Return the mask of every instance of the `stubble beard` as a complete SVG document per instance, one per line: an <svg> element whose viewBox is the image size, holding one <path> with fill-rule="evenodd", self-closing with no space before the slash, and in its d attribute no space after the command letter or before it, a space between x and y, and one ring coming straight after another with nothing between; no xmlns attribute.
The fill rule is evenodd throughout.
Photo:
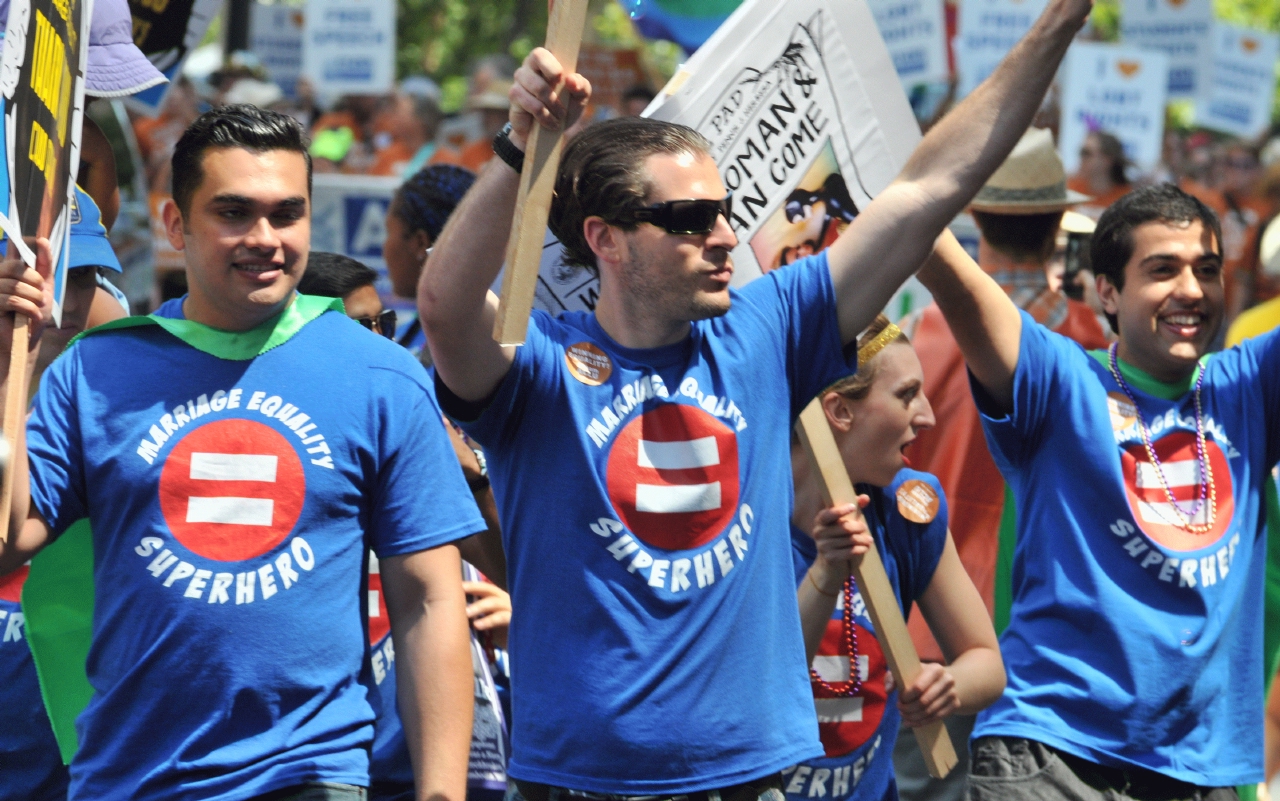
<svg viewBox="0 0 1280 801"><path fill-rule="evenodd" d="M663 319L690 322L722 316L728 312L731 302L727 293L712 294L700 291L696 285L697 277L680 273L671 278L679 280L664 280L654 261L639 251L634 242L628 241L629 260L619 274L627 293L641 312L650 319Z"/></svg>

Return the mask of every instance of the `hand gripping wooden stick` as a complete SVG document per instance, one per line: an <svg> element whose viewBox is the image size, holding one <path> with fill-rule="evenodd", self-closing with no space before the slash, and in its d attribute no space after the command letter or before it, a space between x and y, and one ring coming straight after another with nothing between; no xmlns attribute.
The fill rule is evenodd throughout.
<svg viewBox="0 0 1280 801"><path fill-rule="evenodd" d="M508 248L499 307L492 337L501 345L517 345L524 343L533 302L556 175L563 145L563 130L547 130L535 121L528 139ZM550 12L545 46L558 60L567 74L575 72L588 4L588 0L554 0Z"/></svg>
<svg viewBox="0 0 1280 801"><path fill-rule="evenodd" d="M862 597L875 627L877 637L900 690L910 686L921 670L920 662L879 554L874 544L867 553L852 561L853 571ZM824 501L830 506L856 503L857 494L851 482L819 400L814 399L801 414L797 429L801 441L818 473ZM930 775L936 778L944 778L958 762L949 734L940 721L913 729Z"/></svg>
<svg viewBox="0 0 1280 801"><path fill-rule="evenodd" d="M12 501L15 483L14 471L18 455L17 442L21 426L25 425L27 405L27 390L26 383L28 362L29 330L29 318L22 314L15 314L3 423L3 455L0 467L3 471L2 497L0 497L0 524L7 528L12 509Z"/></svg>

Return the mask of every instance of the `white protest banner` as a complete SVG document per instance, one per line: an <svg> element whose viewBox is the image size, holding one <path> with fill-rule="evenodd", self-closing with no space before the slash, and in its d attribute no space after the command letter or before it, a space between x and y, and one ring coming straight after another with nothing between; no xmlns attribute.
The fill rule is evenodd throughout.
<svg viewBox="0 0 1280 801"><path fill-rule="evenodd" d="M382 248L386 235L386 213L395 192L401 182L399 178L389 177L336 174L317 174L313 177L311 250L339 253L357 260L379 273L375 287L387 308L415 309L413 300L395 297L383 257Z"/></svg>
<svg viewBox="0 0 1280 801"><path fill-rule="evenodd" d="M294 97L297 79L302 71L304 12L302 5L278 3L265 3L260 0L251 6L250 25L250 50L258 57L270 80L278 85L287 96Z"/></svg>
<svg viewBox="0 0 1280 801"><path fill-rule="evenodd" d="M1027 33L1047 5L1047 0L964 0L960 4L957 37L953 40L958 76L957 99L964 97L986 79L1017 41Z"/></svg>
<svg viewBox="0 0 1280 801"><path fill-rule="evenodd" d="M880 32L903 86L908 88L918 84L946 81L949 76L945 39L946 33L943 0L868 0Z"/></svg>
<svg viewBox="0 0 1280 801"><path fill-rule="evenodd" d="M1210 29L1213 22L1212 0L1124 0L1122 9L1121 36L1123 44L1161 51L1169 56L1168 95L1171 99L1193 97L1197 92L1209 63Z"/></svg>
<svg viewBox="0 0 1280 801"><path fill-rule="evenodd" d="M395 0L306 0L303 48L303 74L310 78L321 96L331 98L343 94L378 94L390 91L394 81L395 29Z"/></svg>
<svg viewBox="0 0 1280 801"><path fill-rule="evenodd" d="M1263 133L1270 125L1275 86L1275 65L1280 52L1280 38L1274 34L1219 22L1213 26L1212 61L1196 104L1196 124L1246 138L1253 138Z"/></svg>
<svg viewBox="0 0 1280 801"><path fill-rule="evenodd" d="M1144 171L1152 171L1160 159L1165 112L1168 58L1164 53L1120 45L1085 42L1077 42L1071 46L1065 59L1059 147L1068 174L1075 172L1079 163L1079 151L1090 130L1102 130L1115 136L1122 142L1127 157Z"/></svg>

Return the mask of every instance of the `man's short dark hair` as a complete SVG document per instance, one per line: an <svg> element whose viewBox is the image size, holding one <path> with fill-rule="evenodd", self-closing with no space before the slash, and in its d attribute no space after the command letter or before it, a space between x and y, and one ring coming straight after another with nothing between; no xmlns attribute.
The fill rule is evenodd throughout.
<svg viewBox="0 0 1280 801"><path fill-rule="evenodd" d="M297 286L297 290L304 294L341 298L362 287L373 285L377 278L377 273L359 261L341 254L319 251L312 251L309 256L305 272Z"/></svg>
<svg viewBox="0 0 1280 801"><path fill-rule="evenodd" d="M638 117L623 117L592 125L576 136L565 150L557 176L550 216L550 227L565 247L564 262L597 272L596 256L584 238L583 223L589 217L598 216L627 230L633 230L637 225L621 221L620 215L646 206L652 187L643 163L651 155L691 153L708 156L710 144L702 135L684 125Z"/></svg>
<svg viewBox="0 0 1280 801"><path fill-rule="evenodd" d="M1117 290L1122 290L1125 282L1125 268L1133 253L1132 231L1139 226L1151 222L1186 224L1198 221L1211 231L1219 256L1222 248L1222 231L1217 215L1205 203L1172 184L1165 183L1135 190L1123 196L1106 209L1099 220L1091 241L1090 259L1096 275L1105 276ZM1117 322L1114 315L1107 314L1112 330L1118 333Z"/></svg>
<svg viewBox="0 0 1280 801"><path fill-rule="evenodd" d="M972 214L984 240L997 251L1018 261L1046 261L1052 256L1063 212L1031 214L1003 214L974 210Z"/></svg>
<svg viewBox="0 0 1280 801"><path fill-rule="evenodd" d="M204 113L189 126L176 144L172 158L173 198L184 218L189 214L191 200L203 180L202 159L209 148L240 148L256 152L279 150L301 153L306 161L308 196L311 192L312 166L305 133L299 122L290 116L246 104L219 107Z"/></svg>

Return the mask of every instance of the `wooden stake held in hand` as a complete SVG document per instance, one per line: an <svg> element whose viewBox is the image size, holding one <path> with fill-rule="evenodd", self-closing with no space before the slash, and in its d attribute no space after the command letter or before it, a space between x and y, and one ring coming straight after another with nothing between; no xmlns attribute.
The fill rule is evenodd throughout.
<svg viewBox="0 0 1280 801"><path fill-rule="evenodd" d="M563 143L563 130L549 131L535 121L528 139L508 248L499 307L493 333L494 340L503 345L524 344L536 286L554 185ZM575 72L588 4L587 0L555 0L550 11L545 47L554 55L567 73Z"/></svg>
<svg viewBox="0 0 1280 801"><path fill-rule="evenodd" d="M876 630L876 635L901 692L915 680L921 669L920 662L879 554L874 545L861 558L852 560L853 571L861 594ZM856 503L857 494L848 474L819 400L814 399L802 413L797 428L802 443L818 473L824 501L830 506ZM936 722L913 729L930 775L936 778L944 778L958 762L953 745L943 724Z"/></svg>

